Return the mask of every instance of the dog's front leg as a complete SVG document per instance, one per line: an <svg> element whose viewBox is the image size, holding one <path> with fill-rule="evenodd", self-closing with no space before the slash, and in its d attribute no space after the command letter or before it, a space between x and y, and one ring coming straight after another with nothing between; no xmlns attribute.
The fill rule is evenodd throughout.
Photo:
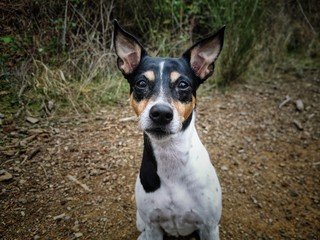
<svg viewBox="0 0 320 240"><path fill-rule="evenodd" d="M138 240L163 240L163 235L164 235L163 231L160 227L152 226L148 227L148 225L143 232L142 232L138 238Z"/></svg>
<svg viewBox="0 0 320 240"><path fill-rule="evenodd" d="M217 226L205 226L201 227L199 232L200 238L200 240L219 240L219 226L215 225Z"/></svg>

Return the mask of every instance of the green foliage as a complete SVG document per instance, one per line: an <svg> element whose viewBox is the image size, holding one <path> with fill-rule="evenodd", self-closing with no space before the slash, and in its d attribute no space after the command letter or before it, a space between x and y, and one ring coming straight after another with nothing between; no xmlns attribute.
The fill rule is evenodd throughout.
<svg viewBox="0 0 320 240"><path fill-rule="evenodd" d="M4 36L6 37L1 37L0 40L2 42L6 44L7 44L11 43L13 39L12 38L11 36Z"/></svg>
<svg viewBox="0 0 320 240"><path fill-rule="evenodd" d="M116 18L128 31L133 33L147 48L150 55L179 57L193 42L216 31L226 25L224 48L216 66L214 80L211 78L206 85L210 89L218 84L224 86L257 75L261 76L285 68L304 68L304 64L312 65L319 57L320 5L314 4L313 0L302 1L230 0L155 0L111 1L53 0L45 1L35 0L31 3L22 0L20 6L9 2L3 6L8 8L6 12L17 11L3 18L3 33L0 37L0 88L12 91L10 96L26 107L29 102L33 112L41 103L53 99L59 106L71 106L77 113L83 109L92 109L98 104L113 104L128 94L128 86L116 67L116 57L112 48L112 19Z"/></svg>

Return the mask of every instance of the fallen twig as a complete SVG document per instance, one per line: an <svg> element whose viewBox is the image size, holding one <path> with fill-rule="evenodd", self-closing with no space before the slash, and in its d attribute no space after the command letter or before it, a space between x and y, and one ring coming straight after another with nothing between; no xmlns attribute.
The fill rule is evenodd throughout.
<svg viewBox="0 0 320 240"><path fill-rule="evenodd" d="M86 191L91 192L93 191L87 186L88 185L82 183L73 176L71 175L67 175L67 178L71 181L77 184L86 190Z"/></svg>
<svg viewBox="0 0 320 240"><path fill-rule="evenodd" d="M291 101L291 98L287 95L285 99L281 104L280 102L279 108L281 108L289 102Z"/></svg>
<svg viewBox="0 0 320 240"><path fill-rule="evenodd" d="M130 116L132 117L127 117L119 119L119 122L124 122L133 121L137 120L137 117L135 116Z"/></svg>
<svg viewBox="0 0 320 240"><path fill-rule="evenodd" d="M36 148L29 154L31 155L26 156L22 162L19 164L23 164L26 160L29 160L36 156L36 154L40 152L41 150L41 148L39 147L37 148Z"/></svg>

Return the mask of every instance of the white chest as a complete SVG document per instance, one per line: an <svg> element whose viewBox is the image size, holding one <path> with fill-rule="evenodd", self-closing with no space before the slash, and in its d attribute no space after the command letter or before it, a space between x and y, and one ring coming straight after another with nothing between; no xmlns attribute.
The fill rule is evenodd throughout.
<svg viewBox="0 0 320 240"><path fill-rule="evenodd" d="M154 153L157 160L158 167L157 172L160 178L161 182L160 188L155 191L150 193L146 193L143 188L138 177L136 187L136 197L139 217L146 223L153 225L158 225L168 233L174 236L182 235L182 236L190 234L202 225L208 225L209 222L219 221L221 210L221 191L219 182L214 168L211 163L207 152L201 143L195 131L188 142L178 139L174 142L167 145L160 143L154 147Z"/></svg>

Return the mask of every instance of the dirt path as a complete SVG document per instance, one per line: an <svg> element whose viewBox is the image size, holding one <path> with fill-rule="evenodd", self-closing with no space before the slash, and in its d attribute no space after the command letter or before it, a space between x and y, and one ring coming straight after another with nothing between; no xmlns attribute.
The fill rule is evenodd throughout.
<svg viewBox="0 0 320 240"><path fill-rule="evenodd" d="M197 124L200 136L212 157L212 162L216 166L223 190L223 215L221 225L221 239L320 239L320 81L317 75L303 78L293 77L275 79L271 81L235 86L225 96L218 93L211 97L203 97L198 100L198 111ZM79 118L64 118L19 126L14 124L2 125L0 133L1 143L0 152L0 240L20 239L136 239L138 235L135 224L134 182L139 169L142 147L142 135L127 101L118 107L101 109L94 116ZM305 108L299 112L294 102L300 98ZM279 108L287 95L292 99ZM13 176L4 181L5 171Z"/></svg>

